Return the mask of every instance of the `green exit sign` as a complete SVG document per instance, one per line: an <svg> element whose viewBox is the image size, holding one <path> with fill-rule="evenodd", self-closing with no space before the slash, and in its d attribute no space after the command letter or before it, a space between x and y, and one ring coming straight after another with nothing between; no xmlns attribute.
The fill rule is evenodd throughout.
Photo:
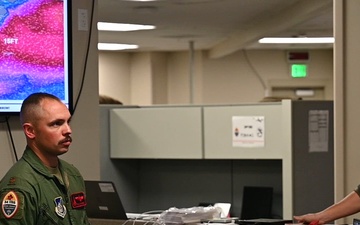
<svg viewBox="0 0 360 225"><path fill-rule="evenodd" d="M306 77L307 75L307 65L305 64L292 64L291 67L291 75L293 78L297 78Z"/></svg>

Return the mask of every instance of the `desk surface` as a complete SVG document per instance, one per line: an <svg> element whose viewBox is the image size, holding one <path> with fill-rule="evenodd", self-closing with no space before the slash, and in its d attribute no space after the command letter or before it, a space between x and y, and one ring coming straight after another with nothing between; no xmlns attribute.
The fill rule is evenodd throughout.
<svg viewBox="0 0 360 225"><path fill-rule="evenodd" d="M91 225L144 225L145 223L149 224L150 222L151 224L153 223L148 221L134 220L121 220L107 219L89 218Z"/></svg>
<svg viewBox="0 0 360 225"><path fill-rule="evenodd" d="M158 225L160 224L155 222L157 221L134 220L119 220L107 219L89 218L91 225ZM199 225L203 224L208 225L237 225L239 224L231 223L189 223L186 225Z"/></svg>

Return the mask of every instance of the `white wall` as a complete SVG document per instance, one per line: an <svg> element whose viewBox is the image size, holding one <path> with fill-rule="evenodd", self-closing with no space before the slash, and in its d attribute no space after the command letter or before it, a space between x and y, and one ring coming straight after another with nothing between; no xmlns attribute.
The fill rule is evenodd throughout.
<svg viewBox="0 0 360 225"><path fill-rule="evenodd" d="M190 53L186 51L184 52L172 52L168 57L168 62L167 66L168 70L168 104L187 104L191 103L191 92L193 92L193 96L194 100L193 103L197 103L201 104L203 95L202 93L203 87L203 75L202 71L203 65L203 53L198 51L194 53L193 70L193 77L191 77L190 70L191 70ZM193 78L193 87L191 87L192 80Z"/></svg>
<svg viewBox="0 0 360 225"><path fill-rule="evenodd" d="M167 74L167 67L164 67L164 65L167 65L167 54L157 53L152 53L153 56L151 61L153 78L153 86L152 90L153 98L153 104L163 104L167 103L167 92L168 94L167 85L168 81Z"/></svg>
<svg viewBox="0 0 360 225"><path fill-rule="evenodd" d="M359 118L360 110L359 103L360 90L359 85L360 81L359 70L360 69L359 58L360 44L359 46L360 32L360 27L356 25L360 19L360 1L356 0L350 0L346 1L334 1L335 11L335 48L334 46L335 56L334 64L335 70L335 77L334 81L335 85L335 125L335 172L336 170L335 179L336 201L340 201L343 197L355 189L360 182L360 175L358 167L360 155L358 137L359 139L359 132L360 122ZM360 213L348 217L344 220L340 220L337 224L346 223L351 224L354 218L359 218Z"/></svg>
<svg viewBox="0 0 360 225"><path fill-rule="evenodd" d="M73 143L69 152L61 157L75 165L83 175L85 179L100 179L99 138L99 125L98 92L98 56L96 47L97 45L97 36L96 27L93 25L90 51L86 70L84 86L78 106L71 122L73 133ZM73 81L74 99L77 97L80 87L83 71L87 45L88 31L79 31L77 28L77 15L78 9L87 9L90 18L92 5L91 1L72 1L73 13L73 67ZM5 123L0 123L0 179L15 162L12 151L12 147ZM18 156L21 157L25 148L25 138L22 132L18 116L14 116L10 118L11 133L13 136ZM97 21L96 9L95 10L94 21ZM95 6L97 5L97 1L95 1Z"/></svg>
<svg viewBox="0 0 360 225"><path fill-rule="evenodd" d="M130 104L172 104L191 104L191 90L193 91L194 97L193 103L206 104L240 103L245 102L256 102L265 97L265 90L269 85L277 82L293 84L299 82L302 86L315 83L320 80L319 84L326 83L328 88L325 92L325 99L329 100L333 99L333 51L328 49L324 50L309 50L310 56L308 63L309 70L307 78L290 78L290 65L286 58L287 50L257 50L239 51L225 57L213 59L209 58L205 52L197 51L195 55L193 71L194 76L193 80L194 84L191 89L189 52L152 53L116 53L116 65L108 66L106 60L113 53L101 52L100 57L100 81L104 75L117 77L114 82L125 80L136 80L137 84L131 84L130 95L136 95L136 99L132 96L132 101L125 103ZM125 82L108 85L101 83L100 90L106 90L111 91L113 86L120 90L112 96L124 100L128 94L122 95L128 88L128 84ZM152 87L139 86L141 82L146 85L152 85ZM165 85L168 91L163 91ZM130 62L127 58L131 54ZM101 73L106 69L106 74ZM127 68L131 68L130 74Z"/></svg>
<svg viewBox="0 0 360 225"><path fill-rule="evenodd" d="M103 74L99 79L99 93L104 95L113 96L122 96L118 100L125 104L129 104L131 102L130 99L130 67L126 66L123 66L123 64L128 65L130 64L130 55L126 54L119 54L110 52L106 54L99 52L100 57L99 58L99 74Z"/></svg>
<svg viewBox="0 0 360 225"><path fill-rule="evenodd" d="M131 91L130 89L131 97L131 104L144 105L151 105L153 99L152 90L151 57L151 53L140 53L131 55L130 70L130 83Z"/></svg>

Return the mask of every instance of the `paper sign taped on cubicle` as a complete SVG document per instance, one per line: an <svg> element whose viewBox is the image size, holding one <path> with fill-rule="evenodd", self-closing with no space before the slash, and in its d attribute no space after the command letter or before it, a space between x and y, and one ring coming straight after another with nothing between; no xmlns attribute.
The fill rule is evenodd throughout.
<svg viewBox="0 0 360 225"><path fill-rule="evenodd" d="M310 110L309 112L308 121L308 125L309 129L308 133L309 137L309 152L328 152L329 150L329 145L328 147L329 139L329 111L327 110Z"/></svg>
<svg viewBox="0 0 360 225"><path fill-rule="evenodd" d="M265 147L265 116L232 116L232 137L233 147Z"/></svg>

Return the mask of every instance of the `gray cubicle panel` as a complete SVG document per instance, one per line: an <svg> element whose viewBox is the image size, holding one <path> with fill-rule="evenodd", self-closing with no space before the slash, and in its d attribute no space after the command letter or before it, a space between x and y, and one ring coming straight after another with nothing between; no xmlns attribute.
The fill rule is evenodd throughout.
<svg viewBox="0 0 360 225"><path fill-rule="evenodd" d="M114 106L108 105L100 107L101 125L100 123L101 135L101 179L113 181L119 193L121 199L127 212L144 212L159 209L166 209L172 207L189 207L196 206L201 202L228 202L232 203L231 212L233 216L240 216L242 200L242 196L243 186L247 185L260 186L270 186L274 187L274 199L273 214L280 218L282 214L282 160L214 160L192 159L157 159L117 158L111 159L110 154L110 113L113 109L126 110L129 106Z"/></svg>
<svg viewBox="0 0 360 225"><path fill-rule="evenodd" d="M294 101L292 104L292 110L293 168L294 173L293 194L294 214L296 215L323 210L334 203L334 130L333 101ZM317 140L310 140L315 138Z"/></svg>
<svg viewBox="0 0 360 225"><path fill-rule="evenodd" d="M253 159L282 159L286 153L292 150L283 145L284 141L283 130L283 108L281 102L274 102L276 103L260 104L250 104L223 106L208 106L204 107L204 158L209 159L231 159L238 158L242 159L246 158ZM252 118L254 117L262 118L264 120L262 134L264 137L264 141L263 146L254 146L250 147L244 146L236 146L233 141L234 131L232 126L234 122L232 122L233 118ZM289 115L292 112L288 111Z"/></svg>
<svg viewBox="0 0 360 225"><path fill-rule="evenodd" d="M110 110L115 109L138 108L138 106L130 106L110 104L103 104L99 106L100 116L100 176L101 180L106 181L113 181L118 191L120 197L124 205L125 210L132 212L136 212L138 207L137 200L137 187L139 186L137 177L139 172L135 169L138 167L138 160L125 160L121 162L116 160L112 160L110 156Z"/></svg>
<svg viewBox="0 0 360 225"><path fill-rule="evenodd" d="M312 102L308 101L296 102L270 103L228 106L170 107L147 107L140 109L141 113L137 110L120 107L106 107L101 108L101 142L101 179L114 181L125 208L129 212L143 212L156 209L166 209L170 207L190 207L202 202L229 202L233 204L232 215L239 216L241 208L243 186L273 186L275 191L273 213L275 217L280 217L285 213L287 219L291 219L291 215L320 210L333 202L333 119L332 102ZM232 146L231 133L231 116L265 116L265 146L258 148L241 148ZM308 140L309 134L309 110L325 110L329 110L328 116L329 120L328 152L309 152ZM110 157L110 137L128 141L127 147L134 148L133 143L138 144L133 132L155 138L159 141L145 150L151 149L151 155L143 152L139 155L129 155L125 157L117 155ZM111 129L110 111L121 111L117 120L121 119L117 129ZM187 137L191 145L181 143L175 144L179 135ZM163 149L153 154L152 150L155 145ZM165 119L165 123L161 125L157 124L159 118ZM182 133L169 133L176 128L180 129ZM163 143L161 138L170 137L160 146L155 144ZM174 121L174 117L184 119L184 122ZM129 131L129 124L137 129ZM144 131L142 124L146 124ZM179 151L184 154L179 156Z"/></svg>
<svg viewBox="0 0 360 225"><path fill-rule="evenodd" d="M185 208L197 206L203 202L213 203L220 202L231 203L231 215L239 217L242 209L243 191L243 186L265 186L274 188L274 197L272 214L276 218L281 218L283 213L282 204L282 164L281 160L191 160L166 159L156 160L144 159L139 161L139 166L137 167L139 184L138 189L138 211L143 212L154 210L164 210L172 207Z"/></svg>
<svg viewBox="0 0 360 225"><path fill-rule="evenodd" d="M202 140L202 111L201 107L151 107L153 108L125 109L112 109L110 112L110 152L112 158L145 158L198 159L202 158L203 153Z"/></svg>

